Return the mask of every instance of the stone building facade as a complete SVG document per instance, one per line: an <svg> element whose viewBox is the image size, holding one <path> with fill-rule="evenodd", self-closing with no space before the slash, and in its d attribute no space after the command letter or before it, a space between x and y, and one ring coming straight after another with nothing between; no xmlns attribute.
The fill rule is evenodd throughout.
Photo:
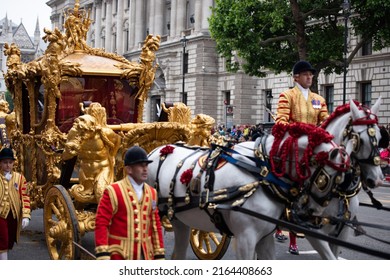
<svg viewBox="0 0 390 280"><path fill-rule="evenodd" d="M4 81L3 72L7 72L6 63L7 58L4 53L5 48L4 47L6 43L10 46L13 42L20 48L21 54L21 58L23 62L28 62L42 55L46 46L44 42L41 38L41 33L39 29L39 20L37 19L35 31L31 38L22 22L20 24L16 24L5 14L4 18L0 20L0 99L5 99L6 86Z"/></svg>
<svg viewBox="0 0 390 280"><path fill-rule="evenodd" d="M141 51L140 47L147 34L161 35L161 44L157 56L158 67L155 83L150 93L144 117L146 121L156 121L156 106L162 102L185 102L192 110L193 114L203 113L213 116L218 123L230 126L234 124L254 124L271 121L266 106L275 112L279 93L293 85L291 73L276 75L271 72L264 78L250 77L242 72L228 73L225 68L225 60L218 55L215 48L216 44L210 36L207 19L211 14L210 7L215 5L214 0L80 0L80 6L90 10L93 23L88 34L88 44L93 47L105 48L107 52L116 52L131 60L137 59ZM385 125L390 121L390 48L374 53L368 46L357 54L349 69L346 78L346 100L356 99L370 106L380 95L383 99L378 121ZM318 82L320 94L325 97L331 111L343 102L343 75L330 74L326 76L321 73ZM63 10L74 7L75 0L51 0L46 3L52 8L52 27L63 27ZM353 46L356 42L355 38L349 38L349 45Z"/></svg>

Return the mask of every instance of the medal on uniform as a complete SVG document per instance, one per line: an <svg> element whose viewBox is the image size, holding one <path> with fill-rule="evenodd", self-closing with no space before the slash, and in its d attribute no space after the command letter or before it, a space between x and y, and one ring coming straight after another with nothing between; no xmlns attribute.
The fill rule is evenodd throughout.
<svg viewBox="0 0 390 280"><path fill-rule="evenodd" d="M314 109L320 109L321 108L321 104L320 100L312 100L312 105Z"/></svg>

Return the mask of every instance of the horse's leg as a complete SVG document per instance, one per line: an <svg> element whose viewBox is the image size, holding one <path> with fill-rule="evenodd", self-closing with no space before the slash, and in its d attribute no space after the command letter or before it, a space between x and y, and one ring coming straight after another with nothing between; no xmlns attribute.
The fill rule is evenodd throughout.
<svg viewBox="0 0 390 280"><path fill-rule="evenodd" d="M348 227L344 227L340 234L339 233L338 239L345 241L347 241L347 240L351 235L352 230ZM331 244L329 245L332 251L336 258L337 260L339 256L339 255L342 251L341 252L340 246L339 246L335 244Z"/></svg>
<svg viewBox="0 0 390 280"><path fill-rule="evenodd" d="M257 259L262 260L272 260L276 259L275 245L274 238L272 233L270 233L263 238L257 243L256 248Z"/></svg>
<svg viewBox="0 0 390 280"><path fill-rule="evenodd" d="M317 251L322 259L331 260L335 260L337 259L335 255L333 253L328 242L318 239L308 236L306 236L306 238L314 249Z"/></svg>
<svg viewBox="0 0 390 280"><path fill-rule="evenodd" d="M174 218L171 222L174 232L174 247L172 256L172 260L185 260L186 258L187 250L189 243L190 232L190 228L179 220Z"/></svg>
<svg viewBox="0 0 390 280"><path fill-rule="evenodd" d="M256 240L255 234L249 234L249 232L243 232L239 234L233 239L235 252L236 254L236 258L240 260L254 260L256 256L255 255L255 249L257 241Z"/></svg>
<svg viewBox="0 0 390 280"><path fill-rule="evenodd" d="M359 200L357 196L355 196L351 198L349 202L349 210L351 213L351 217L354 218L358 218L356 217L359 205ZM344 226L338 237L340 240L347 241L352 235L352 230L350 227ZM330 244L330 247L336 258L338 258L339 255L341 251L339 248L339 246L334 244Z"/></svg>

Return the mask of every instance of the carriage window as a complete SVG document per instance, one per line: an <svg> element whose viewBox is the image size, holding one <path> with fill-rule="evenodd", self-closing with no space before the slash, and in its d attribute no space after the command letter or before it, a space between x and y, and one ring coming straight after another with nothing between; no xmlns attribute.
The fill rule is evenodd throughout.
<svg viewBox="0 0 390 280"><path fill-rule="evenodd" d="M35 92L37 92L37 96L36 107L37 118L36 122L38 123L42 120L44 109L44 88L43 84L39 84L41 85L37 85Z"/></svg>
<svg viewBox="0 0 390 280"><path fill-rule="evenodd" d="M152 96L151 99L151 118L152 122L158 121L158 120L160 116L158 113L159 113L159 110L162 110L161 107L161 97L159 96ZM161 111L160 112L161 115Z"/></svg>
<svg viewBox="0 0 390 280"><path fill-rule="evenodd" d="M107 124L132 123L137 121L137 112L135 96L137 89L130 86L126 80L121 80L114 77L106 77L92 76L90 77L77 78L72 77L60 83L61 99L58 103L58 109L56 113L56 123L62 132L68 132L73 124L74 119L81 114L80 106L79 104L85 101L97 102L106 108L107 120Z"/></svg>

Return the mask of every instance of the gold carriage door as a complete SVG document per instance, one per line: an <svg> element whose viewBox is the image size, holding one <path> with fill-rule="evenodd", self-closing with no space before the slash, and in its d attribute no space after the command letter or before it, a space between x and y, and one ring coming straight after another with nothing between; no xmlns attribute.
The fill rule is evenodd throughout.
<svg viewBox="0 0 390 280"><path fill-rule="evenodd" d="M137 102L135 98L137 89L130 86L126 80L119 79L115 77L87 76L89 77L71 77L60 83L61 98L58 102L58 109L56 113L56 124L62 132L67 133L72 126L75 118L82 114L80 108L80 103L85 102L97 102L106 108L107 118L107 124L133 123L137 121Z"/></svg>

